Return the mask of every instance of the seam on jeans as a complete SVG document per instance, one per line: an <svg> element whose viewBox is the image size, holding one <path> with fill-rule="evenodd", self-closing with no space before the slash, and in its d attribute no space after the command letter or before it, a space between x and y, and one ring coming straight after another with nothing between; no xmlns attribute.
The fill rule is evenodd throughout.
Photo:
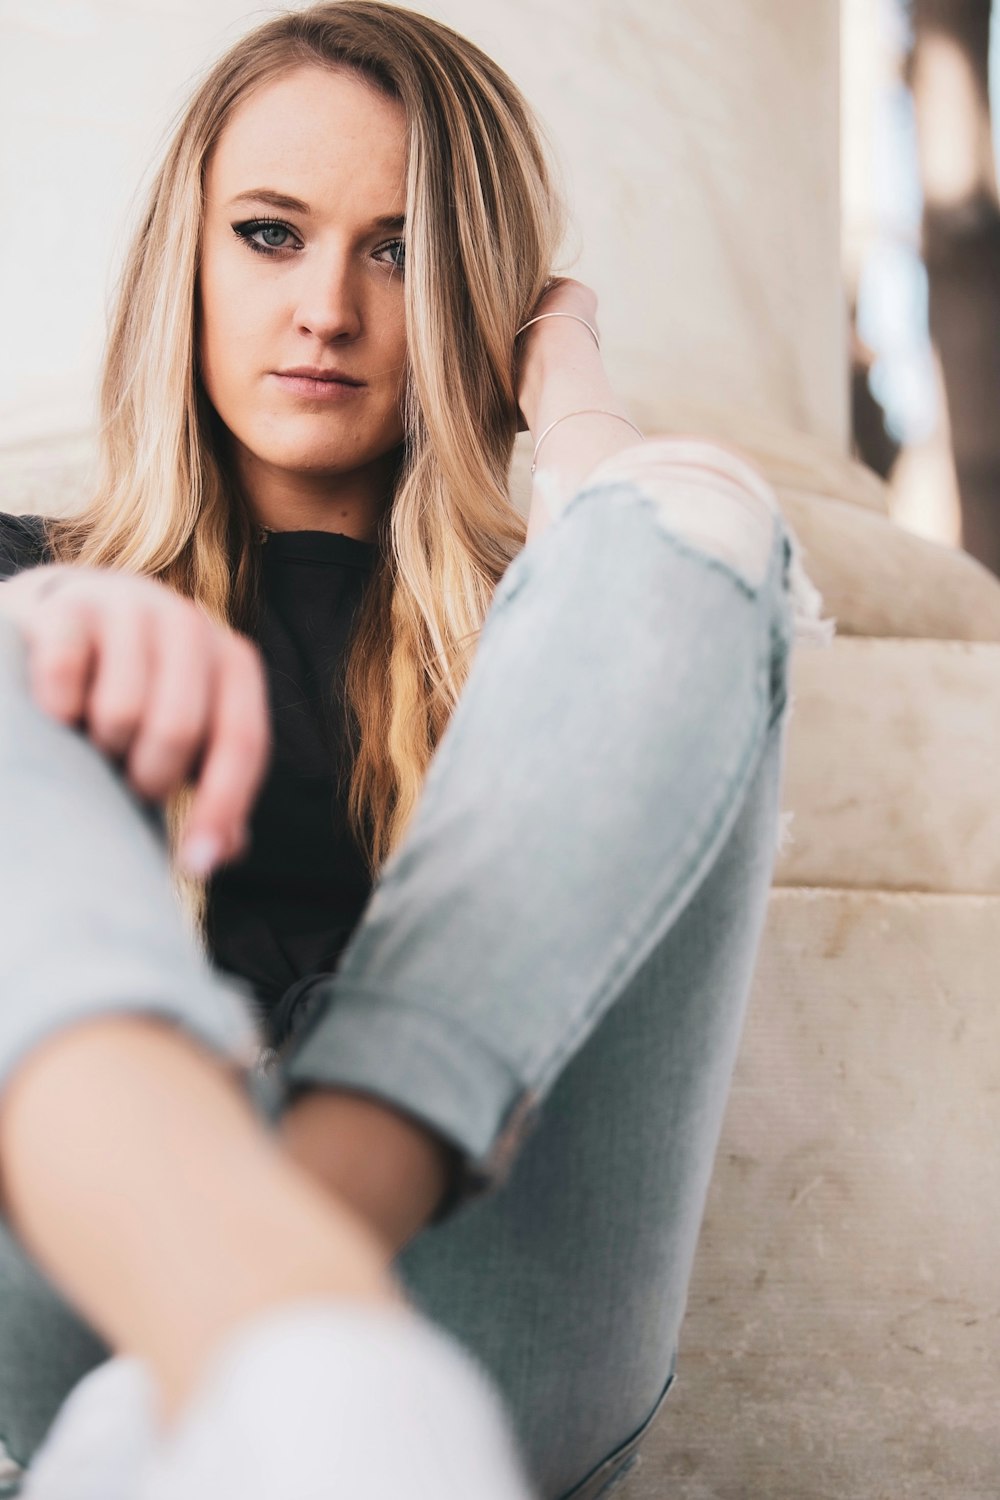
<svg viewBox="0 0 1000 1500"><path fill-rule="evenodd" d="M572 1500L582 1495L607 1466L619 1459L631 1461L663 1407L670 1392L676 1383L676 1368L677 1356L676 1349L671 1359L669 1372L665 1382L646 1415L632 1433L607 1454L570 1490L563 1493L558 1500ZM608 1484L618 1480L620 1470L613 1470L608 1476ZM597 1500L608 1491L603 1487L592 1499Z"/></svg>
<svg viewBox="0 0 1000 1500"><path fill-rule="evenodd" d="M550 1053L545 1066L537 1069L527 1080L528 1090L539 1095L545 1094L552 1079L559 1075L566 1059L572 1055L591 1029L594 1016L602 1012L607 994L621 987L620 974L630 965L655 919L666 910L668 926L673 923L678 896L687 886L697 888L699 868L707 865L709 855L738 812L738 790L748 784L767 737L770 696L766 688L770 673L770 629L762 633L764 640L754 676L754 704L743 752L727 776L711 815L696 827L690 838L690 850L667 892L656 892L633 927L621 937L617 954L610 962L603 982L594 989L589 1002L560 1040L559 1047ZM723 566L722 571L729 575L731 571Z"/></svg>

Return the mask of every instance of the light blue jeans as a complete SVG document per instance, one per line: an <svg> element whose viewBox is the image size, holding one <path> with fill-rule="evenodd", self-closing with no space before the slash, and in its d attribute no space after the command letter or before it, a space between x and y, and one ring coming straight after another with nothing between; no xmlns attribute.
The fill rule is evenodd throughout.
<svg viewBox="0 0 1000 1500"><path fill-rule="evenodd" d="M478 1356L500 1390L541 1497L591 1500L617 1486L671 1385L689 1278L762 927L776 849L790 651L796 622L795 545L767 487L738 460L686 463L682 443L636 446L596 471L552 525L517 556L496 590L468 681L433 761L409 832L384 869L340 964L289 1050L267 1066L240 986L209 966L188 934L169 883L160 811L142 803L86 736L45 716L29 696L22 638L0 618L0 1085L39 1038L79 1017L121 1010L165 1015L214 1048L244 1058L248 1091L269 1126L297 1087L324 1083L367 1090L425 1121L460 1147L465 1167L458 1199L399 1256L396 1269L416 1304ZM0 1437L17 1462L27 1463L72 1385L110 1353L7 1233L0 1233Z"/></svg>

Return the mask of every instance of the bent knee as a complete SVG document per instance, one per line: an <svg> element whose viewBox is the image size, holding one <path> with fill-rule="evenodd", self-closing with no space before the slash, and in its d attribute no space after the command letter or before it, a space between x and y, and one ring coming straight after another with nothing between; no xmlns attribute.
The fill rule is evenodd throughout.
<svg viewBox="0 0 1000 1500"><path fill-rule="evenodd" d="M586 488L627 486L651 504L664 531L722 564L754 592L769 577L778 531L784 525L774 492L761 474L737 453L705 438L666 437L647 441L623 450L601 464L590 476Z"/></svg>
<svg viewBox="0 0 1000 1500"><path fill-rule="evenodd" d="M806 570L800 544L780 508L775 492L763 475L739 453L715 441L693 437L654 438L616 453L592 472L586 488L606 488L623 495L636 493L649 504L664 531L727 569L747 589L755 594L769 577L788 592L794 637L808 644L829 645L835 633L836 621L822 617L823 599ZM783 552L781 567L773 567L779 537Z"/></svg>
<svg viewBox="0 0 1000 1500"><path fill-rule="evenodd" d="M0 671L5 670L22 672L26 652L26 645L20 629L13 619L0 608Z"/></svg>

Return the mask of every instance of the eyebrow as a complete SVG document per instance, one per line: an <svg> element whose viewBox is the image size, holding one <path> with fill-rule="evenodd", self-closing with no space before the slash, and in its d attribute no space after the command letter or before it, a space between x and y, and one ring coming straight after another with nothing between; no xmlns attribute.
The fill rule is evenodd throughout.
<svg viewBox="0 0 1000 1500"><path fill-rule="evenodd" d="M260 188L246 191L229 200L228 207L247 202L261 202L273 207L287 211L307 215L311 213L310 207L307 203L292 196L267 188ZM402 230L405 226L405 215L390 215L378 216L370 222L372 227L379 230Z"/></svg>

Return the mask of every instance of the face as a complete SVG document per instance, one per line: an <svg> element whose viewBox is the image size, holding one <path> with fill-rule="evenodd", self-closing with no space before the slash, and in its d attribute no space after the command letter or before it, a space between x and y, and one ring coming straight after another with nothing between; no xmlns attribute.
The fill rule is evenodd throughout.
<svg viewBox="0 0 1000 1500"><path fill-rule="evenodd" d="M207 165L202 259L199 271L199 352L202 379L209 399L233 438L237 465L242 474L332 484L371 470L402 440L402 385L405 357L402 220L405 212L406 128L403 107L378 93L355 74L309 66L296 69L250 95L231 115ZM356 386L320 378L332 372L351 378Z"/></svg>

